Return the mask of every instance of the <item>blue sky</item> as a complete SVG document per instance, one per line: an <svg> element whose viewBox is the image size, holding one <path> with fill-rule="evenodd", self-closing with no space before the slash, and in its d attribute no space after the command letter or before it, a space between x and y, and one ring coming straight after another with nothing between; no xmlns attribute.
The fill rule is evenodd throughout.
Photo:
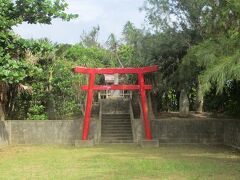
<svg viewBox="0 0 240 180"><path fill-rule="evenodd" d="M140 28L144 22L144 12L139 12L139 8L143 5L144 0L65 0L69 5L69 9L66 11L69 12L79 14L79 18L68 22L64 22L59 19L54 20L52 25L30 25L25 23L13 28L15 32L24 38L41 38L48 37L52 42L67 43L76 43L80 41L80 37L83 31L87 32L94 26L99 25L100 27L99 41L103 43L106 41L109 34L112 33L116 34L118 38L120 38L123 26L129 20L135 24L135 26Z"/></svg>

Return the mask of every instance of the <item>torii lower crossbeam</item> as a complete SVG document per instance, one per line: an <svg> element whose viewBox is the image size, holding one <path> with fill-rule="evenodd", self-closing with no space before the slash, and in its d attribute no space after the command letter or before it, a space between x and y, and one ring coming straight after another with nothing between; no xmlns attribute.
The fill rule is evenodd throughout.
<svg viewBox="0 0 240 180"><path fill-rule="evenodd" d="M153 86L149 85L145 85L144 80L144 73L154 72L158 70L158 66L153 66L138 68L92 68L78 67L78 66L74 68L74 72L78 73L87 74L89 75L89 81L88 85L85 85L81 87L81 89L87 91L87 101L84 120L84 125L82 135L82 140L87 140L88 138L89 129L90 123L90 116L92 104L93 96L93 91L96 90L137 90L140 92L141 98L141 103L143 116L144 120L145 134L147 140L151 140L152 139L152 135L148 115L148 109L146 95L146 90L151 90ZM138 76L138 85L113 85L109 86L105 85L94 85L95 77L96 74L116 74L114 73L125 74L137 74Z"/></svg>

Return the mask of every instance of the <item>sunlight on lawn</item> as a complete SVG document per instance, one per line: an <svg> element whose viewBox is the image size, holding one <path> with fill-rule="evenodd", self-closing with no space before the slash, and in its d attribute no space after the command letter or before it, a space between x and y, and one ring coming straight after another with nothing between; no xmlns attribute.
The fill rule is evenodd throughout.
<svg viewBox="0 0 240 180"><path fill-rule="evenodd" d="M101 145L91 148L76 148L69 146L13 146L6 148L0 150L0 179L88 179L175 179L240 179L240 171L239 152L220 147L198 146L172 146L156 148L148 148L144 149L134 145Z"/></svg>

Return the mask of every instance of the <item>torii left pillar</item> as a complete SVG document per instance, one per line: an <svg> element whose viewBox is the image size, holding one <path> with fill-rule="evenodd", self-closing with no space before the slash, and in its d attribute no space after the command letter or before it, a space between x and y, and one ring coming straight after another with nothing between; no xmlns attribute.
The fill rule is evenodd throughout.
<svg viewBox="0 0 240 180"><path fill-rule="evenodd" d="M84 120L83 132L82 136L82 140L86 140L88 139L88 135L90 123L91 110L92 106L93 96L93 90L95 78L95 73L91 72L89 74L89 83L87 93L87 99L85 115Z"/></svg>

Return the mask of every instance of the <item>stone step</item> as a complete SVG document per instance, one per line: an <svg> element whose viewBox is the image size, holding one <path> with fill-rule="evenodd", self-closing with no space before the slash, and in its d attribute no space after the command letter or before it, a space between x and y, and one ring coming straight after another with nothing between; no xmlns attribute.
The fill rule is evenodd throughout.
<svg viewBox="0 0 240 180"><path fill-rule="evenodd" d="M116 124L121 124L119 123L126 124L131 124L131 122L129 121L102 121L102 124L111 124L109 123Z"/></svg>
<svg viewBox="0 0 240 180"><path fill-rule="evenodd" d="M132 133L112 133L104 132L104 134L103 132L101 136L104 137L132 137Z"/></svg>
<svg viewBox="0 0 240 180"><path fill-rule="evenodd" d="M130 118L130 115L128 114L102 114L102 118Z"/></svg>
<svg viewBox="0 0 240 180"><path fill-rule="evenodd" d="M132 134L132 131L127 130L129 131L118 131L106 130L102 130L102 132L100 133L105 134L103 133L107 134L105 133L112 134Z"/></svg>
<svg viewBox="0 0 240 180"><path fill-rule="evenodd" d="M129 119L102 119L102 122L131 122L131 120Z"/></svg>
<svg viewBox="0 0 240 180"><path fill-rule="evenodd" d="M115 119L120 118L126 118L130 119L130 115L124 115L116 114L114 115L109 115L105 116L107 115L102 115L102 118L117 118Z"/></svg>
<svg viewBox="0 0 240 180"><path fill-rule="evenodd" d="M101 142L104 143L133 143L133 138L131 122L130 115L128 114L103 114L102 116L102 120L101 129L102 127L101 134Z"/></svg>
<svg viewBox="0 0 240 180"><path fill-rule="evenodd" d="M110 113L102 113L103 116L120 116L118 115L130 116L130 114L128 113L116 113L118 114Z"/></svg>
<svg viewBox="0 0 240 180"><path fill-rule="evenodd" d="M122 126L117 126L108 125L104 126L105 127L101 126L103 127L102 130L117 130L122 131L127 130L131 130L131 127L124 125L126 126L120 125Z"/></svg>
<svg viewBox="0 0 240 180"><path fill-rule="evenodd" d="M101 139L101 143L133 143L133 139Z"/></svg>
<svg viewBox="0 0 240 180"><path fill-rule="evenodd" d="M101 143L133 143L133 140L101 140Z"/></svg>
<svg viewBox="0 0 240 180"><path fill-rule="evenodd" d="M117 124L113 125L115 124L106 124L101 126L104 127L102 129L116 128L117 130L117 128L121 129L125 129L126 128L131 129L129 126L131 125L128 125L124 124L126 125L121 124L115 125Z"/></svg>
<svg viewBox="0 0 240 180"><path fill-rule="evenodd" d="M102 125L126 125L131 126L131 122L102 122Z"/></svg>
<svg viewBox="0 0 240 180"><path fill-rule="evenodd" d="M101 137L101 141L104 140L133 140L133 138L131 137Z"/></svg>
<svg viewBox="0 0 240 180"><path fill-rule="evenodd" d="M120 131L119 132L125 131L123 132L128 131L132 131L131 127L125 126L107 126L109 127L104 127L103 126L102 131L108 130L116 132Z"/></svg>
<svg viewBox="0 0 240 180"><path fill-rule="evenodd" d="M101 137L101 139L133 139L131 134L130 136L128 135L127 137L125 134L125 136L121 134L119 135L111 135L103 134Z"/></svg>
<svg viewBox="0 0 240 180"><path fill-rule="evenodd" d="M108 123L118 124L122 123L123 124L131 124L131 122L129 121L102 121L102 124L110 124Z"/></svg>
<svg viewBox="0 0 240 180"><path fill-rule="evenodd" d="M131 122L131 120L130 119L126 119L120 118L122 119L118 118L120 119L104 119L103 117L102 121L121 121L119 122L123 121L127 121Z"/></svg>
<svg viewBox="0 0 240 180"><path fill-rule="evenodd" d="M115 145L113 144L118 145L122 144L125 145L131 145L135 143L132 141L125 141L127 142L123 141L124 142L121 141L119 142L102 142L99 144L107 145L111 144Z"/></svg>
<svg viewBox="0 0 240 180"><path fill-rule="evenodd" d="M101 137L101 140L131 140L134 138L130 137L118 136L114 136L110 138L108 136L105 136Z"/></svg>
<svg viewBox="0 0 240 180"><path fill-rule="evenodd" d="M110 122L108 123L102 123L102 127L107 126L122 126L120 125L125 126L131 126L131 123L129 122L118 122L120 123L116 122Z"/></svg>
<svg viewBox="0 0 240 180"><path fill-rule="evenodd" d="M118 114L114 115L106 115L108 116L102 115L102 118L115 118L113 119L117 118L115 119L120 118L126 118L130 119L130 115L121 115Z"/></svg>
<svg viewBox="0 0 240 180"><path fill-rule="evenodd" d="M102 122L131 122L131 120L129 119L102 119Z"/></svg>
<svg viewBox="0 0 240 180"><path fill-rule="evenodd" d="M119 129L121 130L117 129L102 129L102 133L108 132L111 133L132 133L132 130L130 129Z"/></svg>
<svg viewBox="0 0 240 180"><path fill-rule="evenodd" d="M131 126L132 125L119 125L105 124L103 125L102 123L102 129L117 129L121 130L128 129L132 129Z"/></svg>
<svg viewBox="0 0 240 180"><path fill-rule="evenodd" d="M115 128L124 129L132 125L128 124L130 125L126 124L102 124L102 128L103 126L102 130L103 128L107 129L112 127Z"/></svg>
<svg viewBox="0 0 240 180"><path fill-rule="evenodd" d="M103 127L102 125L102 130L106 130L119 131L132 131L132 130L131 126L125 126L127 125L123 126L124 125L120 126L113 126L107 125Z"/></svg>
<svg viewBox="0 0 240 180"><path fill-rule="evenodd" d="M130 122L132 121L129 119L103 119L101 120L107 122L111 121L116 122L114 121L119 122L117 121L121 122L125 121Z"/></svg>
<svg viewBox="0 0 240 180"><path fill-rule="evenodd" d="M121 116L117 117L102 117L102 119L111 119L109 120L118 119L130 119L130 117L125 117L123 116L119 117Z"/></svg>

